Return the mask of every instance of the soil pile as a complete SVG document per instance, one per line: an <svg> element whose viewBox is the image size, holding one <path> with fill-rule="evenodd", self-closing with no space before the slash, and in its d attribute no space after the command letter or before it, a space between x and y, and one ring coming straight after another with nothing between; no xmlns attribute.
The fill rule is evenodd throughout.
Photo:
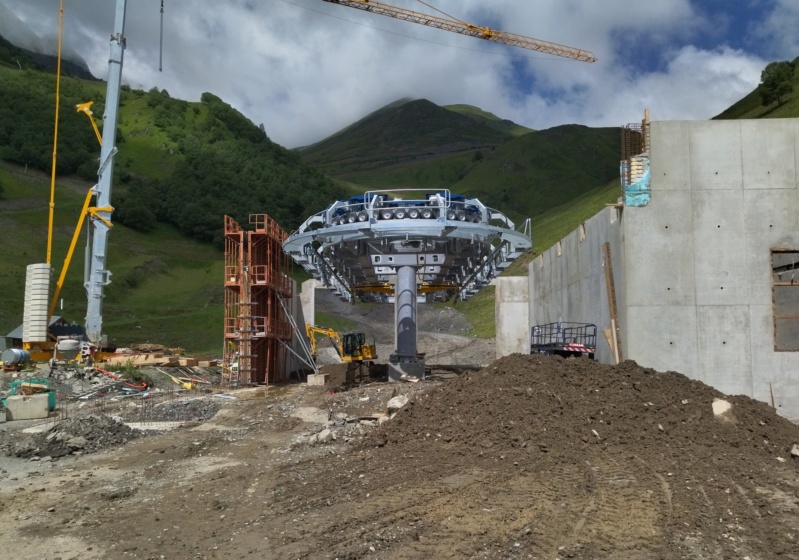
<svg viewBox="0 0 799 560"><path fill-rule="evenodd" d="M724 394L678 373L658 373L629 362L611 367L584 360L514 355L497 361L477 373L462 376L415 398L389 422L370 432L352 454L283 473L285 479L302 481L282 489L292 500L270 506L288 516L308 512L311 530L328 554L318 555L307 549L308 557L361 558L374 551L382 557L455 558L744 558L798 557L799 477L789 449L799 441L799 429L764 404L745 397L728 397L733 409L720 416L713 415L713 402Z"/></svg>
<svg viewBox="0 0 799 560"><path fill-rule="evenodd" d="M589 361L516 355L498 361L476 374L464 376L427 395L410 407L406 407L398 417L370 439L368 444L417 447L418 437L434 431L433 439L447 444L445 448L500 449L509 457L529 457L528 446L561 457L587 456L597 453L623 453L631 449L642 455L693 452L701 446L700 456L710 459L716 456L737 459L744 463L772 461L778 456L789 458L792 445L799 442L799 429L763 403L741 396L728 398L713 388L674 372L660 373L641 367L631 360L615 367ZM719 417L714 416L712 402L722 398L733 405L731 411Z"/></svg>

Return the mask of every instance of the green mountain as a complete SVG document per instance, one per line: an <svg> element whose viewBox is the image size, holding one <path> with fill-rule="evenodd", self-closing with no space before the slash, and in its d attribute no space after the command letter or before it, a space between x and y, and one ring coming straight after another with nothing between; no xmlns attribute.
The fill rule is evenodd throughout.
<svg viewBox="0 0 799 560"><path fill-rule="evenodd" d="M346 182L350 188L394 190L398 188L439 189L448 188L456 192L477 197L487 204L513 214L515 218L536 216L618 176L620 132L617 128L594 129L578 125L568 125L535 132L468 105L440 107L426 100L396 102L375 112L317 144L303 149L299 152L308 163L320 168L330 177Z"/></svg>
<svg viewBox="0 0 799 560"><path fill-rule="evenodd" d="M429 166L441 165L442 161L498 146L513 138L512 132L499 130L469 116L442 108L425 99L393 103L376 111L319 143L303 148L300 153L305 161L325 172L328 176L370 185L369 177L382 174L387 169L415 166L422 162ZM415 186L400 184L396 187Z"/></svg>
<svg viewBox="0 0 799 560"><path fill-rule="evenodd" d="M533 131L533 130L506 119L501 119L492 113L483 110L474 106L462 104L444 106L445 109L456 112L502 132L509 133L514 136L520 136Z"/></svg>
<svg viewBox="0 0 799 560"><path fill-rule="evenodd" d="M58 65L56 57L33 52L29 50L15 46L0 35L0 65L10 66L19 69L35 69L55 73ZM61 63L61 75L89 80L96 80L89 70L84 61L76 62L64 59Z"/></svg>
<svg viewBox="0 0 799 560"><path fill-rule="evenodd" d="M257 126L216 96L205 92L198 104L171 98L167 92L154 89L148 92L122 88L117 136L118 154L115 163L114 220L142 231L152 229L158 223L169 224L193 238L220 243L223 215L227 213L245 224L250 213L267 213L288 229L295 227L309 214L321 210L323 200L341 198L346 192L294 153L272 142L261 127ZM55 104L55 77L47 72L0 63L0 159L35 170L50 172L52 159ZM64 77L61 81L57 175L95 180L99 147L91 125L86 116L74 110L76 104L92 100L95 119L104 113L105 83Z"/></svg>
<svg viewBox="0 0 799 560"><path fill-rule="evenodd" d="M781 105L774 103L767 106L762 105L761 91L759 86L749 94L718 115L712 118L718 120L770 118L794 118L799 117L799 69L794 69L793 78L793 93L789 94L785 102ZM791 62L795 68L799 66L799 56Z"/></svg>
<svg viewBox="0 0 799 560"><path fill-rule="evenodd" d="M591 128L580 125L564 125L521 136L486 154L485 158L475 163L465 176L451 187L455 191L474 196L489 205L505 211L516 217L535 217L550 209L564 204L598 186L618 177L620 132L618 128Z"/></svg>

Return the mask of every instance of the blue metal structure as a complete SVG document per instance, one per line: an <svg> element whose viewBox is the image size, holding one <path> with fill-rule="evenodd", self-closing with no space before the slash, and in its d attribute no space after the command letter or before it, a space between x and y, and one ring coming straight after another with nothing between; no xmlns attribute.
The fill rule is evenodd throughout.
<svg viewBox="0 0 799 560"><path fill-rule="evenodd" d="M418 365L401 370L417 375L423 362L416 350L416 306L419 301L443 301L456 297L465 300L475 294L532 245L529 218L519 230L502 212L486 207L478 199L450 193L448 189L430 194L414 188L388 191L368 191L363 195L336 202L308 219L284 241L284 251L325 286L347 301L361 300L396 304L396 350L391 363Z"/></svg>

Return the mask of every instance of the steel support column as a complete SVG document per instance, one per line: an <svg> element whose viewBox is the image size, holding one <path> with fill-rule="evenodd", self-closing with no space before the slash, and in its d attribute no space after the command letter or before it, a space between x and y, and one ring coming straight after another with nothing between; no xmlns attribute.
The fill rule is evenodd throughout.
<svg viewBox="0 0 799 560"><path fill-rule="evenodd" d="M395 287L395 331L396 349L394 354L390 357L389 380L397 380L404 375L423 377L424 373L424 358L418 353L417 344L417 266L398 266Z"/></svg>
<svg viewBox="0 0 799 560"><path fill-rule="evenodd" d="M396 348L395 352L399 362L414 362L417 354L417 300L416 267L410 266L402 266L397 268L397 278L395 286L395 319L396 323L395 332Z"/></svg>

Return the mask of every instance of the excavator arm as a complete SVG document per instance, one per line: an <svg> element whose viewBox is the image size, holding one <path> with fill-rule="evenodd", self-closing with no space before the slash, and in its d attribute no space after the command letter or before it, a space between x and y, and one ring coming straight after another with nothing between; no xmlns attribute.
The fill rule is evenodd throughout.
<svg viewBox="0 0 799 560"><path fill-rule="evenodd" d="M324 1L403 20L494 42L571 59L591 63L598 60L590 51L575 48L518 34L496 30L463 22L456 19L450 19L426 14L385 4L371 0L322 0Z"/></svg>
<svg viewBox="0 0 799 560"><path fill-rule="evenodd" d="M314 360L316 359L317 351L317 343L315 334L321 334L327 336L331 341L340 358L343 358L342 349L342 343L339 335L334 329L317 326L306 323L306 333L310 341L312 354Z"/></svg>

